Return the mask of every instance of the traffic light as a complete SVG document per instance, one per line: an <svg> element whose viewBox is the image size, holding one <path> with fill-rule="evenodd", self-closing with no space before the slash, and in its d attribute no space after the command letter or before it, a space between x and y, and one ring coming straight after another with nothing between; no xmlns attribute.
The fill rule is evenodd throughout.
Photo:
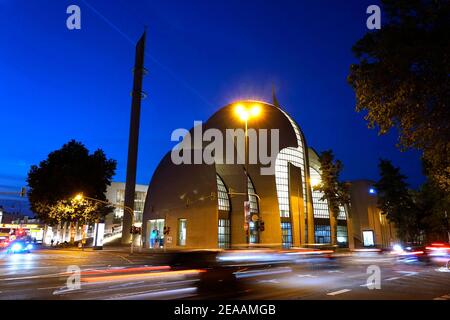
<svg viewBox="0 0 450 320"><path fill-rule="evenodd" d="M140 227L132 226L130 229L130 233L133 234L141 234L142 228Z"/></svg>

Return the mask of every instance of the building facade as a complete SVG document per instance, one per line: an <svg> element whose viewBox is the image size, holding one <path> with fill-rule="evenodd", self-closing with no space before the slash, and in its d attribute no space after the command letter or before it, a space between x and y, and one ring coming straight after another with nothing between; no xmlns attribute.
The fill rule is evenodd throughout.
<svg viewBox="0 0 450 320"><path fill-rule="evenodd" d="M351 233L355 247L373 247L385 248L390 247L399 242L394 224L388 221L385 215L381 214L381 210L377 206L377 191L374 187L374 182L369 180L359 180L351 182L350 188L351 202L351 219L353 232Z"/></svg>
<svg viewBox="0 0 450 320"><path fill-rule="evenodd" d="M174 164L170 152L164 157L155 171L150 183L145 203L143 218L143 244L147 247L156 247L163 244L168 248L227 248L244 245L280 246L286 248L315 243L330 243L332 224L326 201L321 200L322 194L313 190L313 183L321 176L317 153L309 147L299 125L283 110L278 106L270 103L251 101L241 101L224 107L214 114L203 126L204 131L212 128L220 130L227 137L227 129L243 129L243 122L235 116L236 104L247 106L257 104L261 111L258 118L248 120L248 127L260 132L263 128L269 131L277 129L279 145L275 163L275 172L271 175L261 175L262 164L251 162L246 166L241 163L228 163L225 158L225 154L214 154L214 164ZM338 244L343 247L353 246L352 227L348 220L347 208L342 207L337 222ZM208 144L204 142L200 145L190 144L191 154L185 156L194 162L196 156L203 155ZM242 145L237 140L232 151L238 159ZM272 148L272 137L267 135L267 145ZM244 204L247 192L249 203ZM191 133L195 133L196 129L192 128Z"/></svg>
<svg viewBox="0 0 450 320"><path fill-rule="evenodd" d="M122 234L122 227L124 208L116 207L112 213L108 214L105 218L105 238L120 238ZM145 200L147 194L148 186L144 185L136 184L135 189L134 212L134 226L141 227ZM124 206L125 190L125 183L121 182L112 182L110 186L108 186L106 193L107 201L113 204L121 206ZM140 243L140 238L135 240Z"/></svg>

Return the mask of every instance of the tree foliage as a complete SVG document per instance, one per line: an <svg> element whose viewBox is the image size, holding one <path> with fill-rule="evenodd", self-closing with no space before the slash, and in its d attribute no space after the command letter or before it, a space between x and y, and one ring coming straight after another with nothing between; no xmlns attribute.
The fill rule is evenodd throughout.
<svg viewBox="0 0 450 320"><path fill-rule="evenodd" d="M413 243L418 242L421 234L421 221L420 212L417 208L414 202L413 194L409 189L406 181L406 177L401 173L399 168L393 166L390 161L381 159L379 163L380 179L375 185L377 192L378 207L381 211L381 213L386 215L387 219L395 224L399 238L403 241Z"/></svg>
<svg viewBox="0 0 450 320"><path fill-rule="evenodd" d="M450 194L440 189L433 180L428 179L415 194L415 202L421 214L421 226L424 232L427 242L438 241L449 241L450 223ZM429 166L425 161L423 164L424 172L428 170Z"/></svg>
<svg viewBox="0 0 450 320"><path fill-rule="evenodd" d="M356 111L367 111L365 118L371 128L378 127L380 134L384 134L394 127L399 130L399 145L402 149L415 148L423 151L423 157L431 166L429 173L435 184L445 191L450 193L450 109L448 105L450 98L450 0L383 0L383 24L381 29L369 32L353 46L353 51L359 63L351 65L348 81L356 92Z"/></svg>
<svg viewBox="0 0 450 320"><path fill-rule="evenodd" d="M60 149L50 153L46 160L41 161L39 165L33 165L29 171L27 181L29 189L28 196L32 211L36 213L39 218L48 223L53 224L65 221L71 222L78 221L85 223L92 222L112 211L112 207L86 200L78 201L73 199L75 195L81 192L86 196L101 200L106 200L105 191L110 184L116 168L116 160L107 159L102 150L98 150L91 154L82 143L71 140Z"/></svg>
<svg viewBox="0 0 450 320"><path fill-rule="evenodd" d="M340 206L348 206L350 202L349 188L348 184L340 181L340 174L343 168L343 163L339 160L335 160L333 152L330 150L322 152L319 157L321 181L315 186L313 188L323 193L322 201L326 200L330 211L336 221L340 211ZM332 243L336 245L337 231L336 225L334 228L334 232L332 235Z"/></svg>

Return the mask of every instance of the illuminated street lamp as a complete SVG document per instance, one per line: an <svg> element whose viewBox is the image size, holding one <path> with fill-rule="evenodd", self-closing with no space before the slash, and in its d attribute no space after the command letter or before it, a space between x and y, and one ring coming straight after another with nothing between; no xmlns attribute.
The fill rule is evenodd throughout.
<svg viewBox="0 0 450 320"><path fill-rule="evenodd" d="M249 205L248 182L248 167L247 169L248 163L248 121L253 118L257 118L261 113L261 105L257 103L250 104L252 105L237 104L235 107L235 112L239 119L244 122L245 126L245 143L244 162L245 176L244 174L245 181L244 186L246 191L245 194L246 196L244 206L245 211L248 203L248 207ZM246 232L247 243L249 243L250 239L249 235L250 233L249 227L247 227ZM245 217L244 227L248 225L247 217Z"/></svg>
<svg viewBox="0 0 450 320"><path fill-rule="evenodd" d="M129 212L132 218L131 225L134 226L134 212L131 208L124 205L116 204L111 203L111 202L98 199L85 196L81 193L78 193L74 198L75 201L81 201L85 199L104 204L120 208ZM134 253L134 234L132 234L132 240L131 242L130 253ZM124 230L122 230L122 232L127 232Z"/></svg>

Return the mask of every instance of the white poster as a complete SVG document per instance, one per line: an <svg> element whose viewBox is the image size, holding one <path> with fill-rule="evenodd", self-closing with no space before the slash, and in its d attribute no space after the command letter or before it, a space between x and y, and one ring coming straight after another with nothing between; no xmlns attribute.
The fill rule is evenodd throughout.
<svg viewBox="0 0 450 320"><path fill-rule="evenodd" d="M366 230L368 231L363 231L363 245L366 246L374 246L374 235L372 230Z"/></svg>
<svg viewBox="0 0 450 320"><path fill-rule="evenodd" d="M94 247L101 247L103 246L104 232L105 228L105 224L103 223L97 223L95 224L94 239Z"/></svg>

